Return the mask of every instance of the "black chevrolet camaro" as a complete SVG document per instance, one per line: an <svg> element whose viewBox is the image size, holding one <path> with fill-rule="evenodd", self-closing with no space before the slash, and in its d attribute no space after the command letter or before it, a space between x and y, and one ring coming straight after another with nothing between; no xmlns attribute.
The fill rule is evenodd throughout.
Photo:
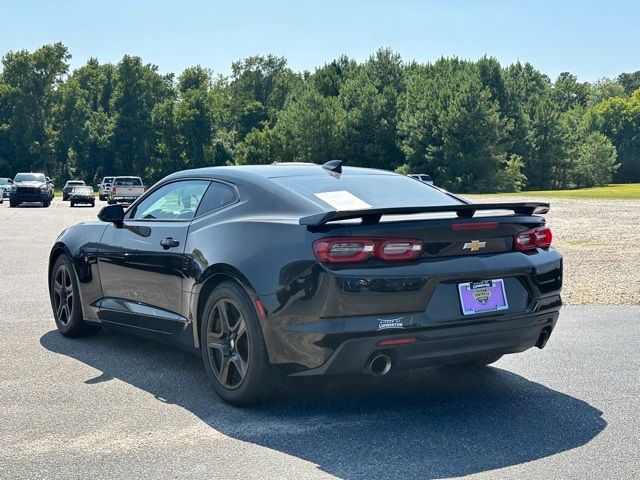
<svg viewBox="0 0 640 480"><path fill-rule="evenodd" d="M49 278L51 301L57 326L62 335L73 337L90 334L107 325L169 340L202 354L206 371L217 393L226 401L242 404L254 403L273 395L284 376L370 373L379 376L395 370L451 364L473 367L493 363L504 354L544 347L555 325L561 304L562 255L550 245L553 237L541 214L548 212L548 203L473 204L438 188L391 172L342 166L338 160L323 165L275 165L205 168L174 173L155 185L125 211L120 204L104 207L97 220L68 227L58 238L50 253Z"/></svg>

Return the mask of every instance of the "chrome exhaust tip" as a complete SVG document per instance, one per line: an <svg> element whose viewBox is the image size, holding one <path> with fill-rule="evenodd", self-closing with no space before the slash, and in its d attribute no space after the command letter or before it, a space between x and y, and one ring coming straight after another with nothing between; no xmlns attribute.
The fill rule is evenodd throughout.
<svg viewBox="0 0 640 480"><path fill-rule="evenodd" d="M390 372L391 366L391 358L387 355L381 354L373 357L369 365L369 370L371 374L378 376L383 376Z"/></svg>

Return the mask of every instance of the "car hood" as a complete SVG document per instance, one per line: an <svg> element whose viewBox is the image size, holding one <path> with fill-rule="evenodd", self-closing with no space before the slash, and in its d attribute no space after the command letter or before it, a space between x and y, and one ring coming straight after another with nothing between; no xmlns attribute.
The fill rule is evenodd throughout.
<svg viewBox="0 0 640 480"><path fill-rule="evenodd" d="M26 187L39 188L43 186L47 186L45 182L31 181L24 181L22 182L14 182L14 185L17 186L22 187Z"/></svg>

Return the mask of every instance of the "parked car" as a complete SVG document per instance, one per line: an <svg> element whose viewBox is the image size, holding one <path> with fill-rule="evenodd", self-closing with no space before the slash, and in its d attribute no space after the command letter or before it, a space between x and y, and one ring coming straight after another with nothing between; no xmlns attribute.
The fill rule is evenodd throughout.
<svg viewBox="0 0 640 480"><path fill-rule="evenodd" d="M50 177L45 177L49 191L49 198L51 202L54 199L55 195L55 187L54 183Z"/></svg>
<svg viewBox="0 0 640 480"><path fill-rule="evenodd" d="M10 207L16 207L23 203L41 203L43 207L49 207L50 201L49 187L46 181L45 175L41 173L18 173L15 177L13 183L13 187L10 191Z"/></svg>
<svg viewBox="0 0 640 480"><path fill-rule="evenodd" d="M111 176L109 177L104 177L99 185L99 198L102 202L103 201L107 200L109 192L113 183L113 181L115 177Z"/></svg>
<svg viewBox="0 0 640 480"><path fill-rule="evenodd" d="M140 177L130 176L115 176L107 200L109 204L121 203L125 203L129 204L133 202L143 194L147 190Z"/></svg>
<svg viewBox="0 0 640 480"><path fill-rule="evenodd" d="M490 364L505 354L545 346L555 326L561 305L562 255L551 246L552 236L543 216L550 204L532 202L475 204L390 171L343 167L335 160L324 166L288 166L268 165L203 168L175 173L160 181L126 210L120 205L104 206L96 221L66 228L52 247L48 269L51 302L58 331L71 338L94 332L105 325L170 339L200 353L213 388L226 401L241 404L257 402L274 393L283 375L302 376L368 373L379 376L395 370L456 363L470 368Z"/></svg>
<svg viewBox="0 0 640 480"><path fill-rule="evenodd" d="M79 186L84 186L85 182L81 180L70 180L65 183L65 184L63 188L63 201L68 201L69 199L70 194L74 187Z"/></svg>
<svg viewBox="0 0 640 480"><path fill-rule="evenodd" d="M0 203L2 203L4 198L9 198L9 194L13 184L13 180L9 178L0 178Z"/></svg>
<svg viewBox="0 0 640 480"><path fill-rule="evenodd" d="M84 185L86 186L75 186L69 195L70 205L72 208L79 204L88 204L95 207L95 195L93 187Z"/></svg>
<svg viewBox="0 0 640 480"><path fill-rule="evenodd" d="M415 179L428 184L432 185L433 181L431 176L426 174L409 174L408 176Z"/></svg>

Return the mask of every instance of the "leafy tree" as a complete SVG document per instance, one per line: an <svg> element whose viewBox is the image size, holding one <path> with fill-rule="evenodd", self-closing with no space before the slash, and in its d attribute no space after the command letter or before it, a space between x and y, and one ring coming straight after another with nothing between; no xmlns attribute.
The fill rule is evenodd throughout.
<svg viewBox="0 0 640 480"><path fill-rule="evenodd" d="M178 89L180 93L180 99L175 108L175 115L176 129L184 143L186 167L197 168L206 166L205 155L205 150L211 143L213 131L213 120L209 103L209 96L211 85L211 75L209 71L200 67L192 67L184 71L178 78Z"/></svg>
<svg viewBox="0 0 640 480"><path fill-rule="evenodd" d="M617 81L622 85L627 95L630 96L640 87L640 70L634 72L628 73L622 73L617 77Z"/></svg>
<svg viewBox="0 0 640 480"><path fill-rule="evenodd" d="M385 169L393 169L405 160L398 144L397 128L398 112L398 100L404 89L404 73L400 56L386 49L381 49L358 69L343 84L339 94L339 99L345 111L345 130L346 142L344 151L345 159L350 165L363 166Z"/></svg>
<svg viewBox="0 0 640 480"><path fill-rule="evenodd" d="M279 156L274 160L283 161L300 161L318 163L323 163L333 158L342 158L341 154L344 143L344 136L345 114L337 99L333 97L324 97L312 88L303 87L291 94L279 116L277 124L274 128L279 144ZM267 163L265 160L259 163Z"/></svg>
<svg viewBox="0 0 640 480"><path fill-rule="evenodd" d="M271 126L275 125L276 115L283 107L288 94L294 87L300 83L300 77L289 69L285 58L271 55L267 56L255 56L233 63L231 81L229 85L230 95L233 100L231 105L232 113L240 140L254 128L259 128L264 124Z"/></svg>
<svg viewBox="0 0 640 480"><path fill-rule="evenodd" d="M0 146L4 147L0 157L11 161L11 173L27 170L48 170L54 167L54 147L56 132L52 127L52 112L57 99L57 89L62 83L68 68L69 53L66 47L60 43L56 43L43 46L31 53L25 50L6 53L2 59L3 68L0 82L3 86L0 91L0 112L3 116Z"/></svg>
<svg viewBox="0 0 640 480"><path fill-rule="evenodd" d="M610 98L621 97L619 98L625 97L625 91L623 85L617 81L607 78L602 78L590 85L589 92L587 98L587 106L591 107Z"/></svg>
<svg viewBox="0 0 640 480"><path fill-rule="evenodd" d="M151 118L151 113L155 105L169 97L173 94L171 87L171 76L162 76L157 73L157 67L152 65L144 65L139 57L125 55L116 67L114 77L114 89L110 106L114 119L113 145L114 167L114 174L130 174L137 171L143 171L153 152L153 132Z"/></svg>
<svg viewBox="0 0 640 480"><path fill-rule="evenodd" d="M562 111L567 111L578 106L586 106L587 98L589 91L589 84L578 82L577 77L569 72L561 72L553 86L553 90L552 94L556 105Z"/></svg>
<svg viewBox="0 0 640 480"><path fill-rule="evenodd" d="M0 73L0 176L11 176L20 170L41 170L63 182L72 176L95 182L105 175L136 173L152 181L176 170L200 166L299 160L320 163L338 157L353 165L431 174L439 185L458 191L514 191L524 188L572 188L616 182L640 181L640 72L623 73L615 80L603 79L588 85L566 71L553 82L530 64L518 62L504 67L494 58L484 56L476 62L444 57L433 63L403 62L398 54L382 48L362 63L343 56L311 72L293 73L284 58L270 55L249 57L234 63L230 77L216 76L200 64L186 69L175 79L134 56L125 56L116 64L101 64L94 58L68 75L69 52L58 42L30 51L6 52Z"/></svg>
<svg viewBox="0 0 640 480"><path fill-rule="evenodd" d="M575 165L572 171L572 176L576 187L580 188L596 186L605 186L612 182L613 175L620 165L616 163L617 155L615 147L605 135L597 132L593 132L586 137L586 140L578 146Z"/></svg>
<svg viewBox="0 0 640 480"><path fill-rule="evenodd" d="M500 115L498 104L492 97L490 90L482 84L477 67L457 59L441 59L432 66L415 72L407 79L407 92L403 102L404 108L400 124L400 132L403 138L402 145L412 170L429 173L435 177L436 183L457 191L490 191L492 182L506 156L503 139L508 133L508 124Z"/></svg>
<svg viewBox="0 0 640 480"><path fill-rule="evenodd" d="M610 140L617 150L617 158L620 163L620 167L614 175L614 181L621 182L640 182L640 90L636 90L630 99L612 97L590 108L585 115L585 120L588 130L602 133Z"/></svg>

